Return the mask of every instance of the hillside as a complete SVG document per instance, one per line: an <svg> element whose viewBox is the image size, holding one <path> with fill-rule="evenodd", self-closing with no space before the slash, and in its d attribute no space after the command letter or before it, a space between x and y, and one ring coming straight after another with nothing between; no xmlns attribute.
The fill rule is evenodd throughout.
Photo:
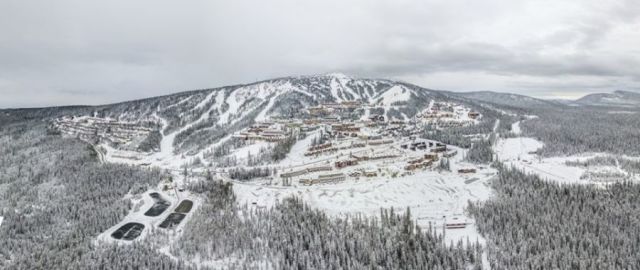
<svg viewBox="0 0 640 270"><path fill-rule="evenodd" d="M94 107L79 107L52 121L51 129L62 133L80 137L99 146L103 155L133 160L139 163L167 164L175 161L174 156L182 156L204 159L232 136L256 123L281 119L308 119L312 116L332 116L342 120L368 119L373 116L381 116L390 120L407 121L412 120L436 101L457 101L470 107L479 107L471 101L452 94L423 88L409 84L387 80L354 78L341 74L289 77L267 80L244 85L239 85L185 92L172 95ZM182 164L174 163L174 168Z"/></svg>
<svg viewBox="0 0 640 270"><path fill-rule="evenodd" d="M640 93L636 92L624 91L619 90L611 93L602 93L590 94L583 97L573 102L575 104L581 105L598 106L626 107L640 107Z"/></svg>
<svg viewBox="0 0 640 270"><path fill-rule="evenodd" d="M476 92L452 93L453 94L472 99L498 105L510 107L525 108L542 108L557 107L563 105L555 101L544 100L531 97L523 95L508 93L503 93L488 91L474 91Z"/></svg>
<svg viewBox="0 0 640 270"><path fill-rule="evenodd" d="M597 194L599 188L623 182L637 182L640 165L636 157L640 150L637 111L606 106L571 106L515 94L486 92L458 93L431 90L406 83L387 80L354 78L340 74L286 77L252 83L191 91L109 105L0 110L0 147L6 155L0 158L0 231L0 244L10 247L10 252L0 252L0 267L35 269L39 263L67 268L85 268L108 260L113 265L144 265L156 268L214 269L295 268L301 264L324 270L340 258L350 257L341 267L394 269L425 264L434 269L510 269L508 259L517 255L500 251L522 246L522 235L532 235L524 241L541 245L556 237L553 232L539 239L540 232L521 234L513 239L502 234L504 229L491 223L496 218L504 219L504 224L518 225L508 231L550 226L564 209L540 196L532 198L529 191L560 194L552 183L584 184L586 192L566 203L577 204ZM604 218L596 222L616 239L635 239L637 235L619 229L618 219ZM524 220L516 217L533 210L513 208L506 212L494 208L539 204L547 208L525 222L541 224L535 227L520 224ZM572 231L585 226L581 213L575 212L564 237L578 242L591 236ZM59 249L32 261L26 253L49 245ZM632 246L632 241L600 239L604 250L613 250L617 243ZM572 256L545 259L546 266L573 263ZM612 260L634 256L631 252L611 257L609 251L597 261ZM344 249L322 243L350 246L355 238L363 247ZM531 175L524 183L512 184L524 179L514 169ZM73 255L84 256L83 260L57 260ZM605 204L614 203L605 196L598 195ZM372 252L386 258L381 261L370 256ZM532 257L539 255L537 250L528 250ZM534 181L551 182L548 187ZM617 215L629 210L621 208Z"/></svg>
<svg viewBox="0 0 640 270"><path fill-rule="evenodd" d="M491 160L489 139L506 129L514 119L503 111L490 109L469 99L396 81L354 78L339 74L287 77L246 84L199 90L109 105L7 110L0 112L0 139L5 152L22 152L30 155L9 155L1 160L6 175L0 178L0 204L15 206L0 211L3 220L0 235L24 233L17 223L24 217L20 214L35 211L42 220L29 225L30 235L44 238L52 231L74 229L61 235L74 240L73 230L82 227L89 236L77 241L79 254L94 254L91 258L113 260L121 253L135 254L146 265L164 264L169 268L176 268L174 263L199 269L244 268L266 264L275 269L300 263L305 258L290 258L289 252L309 247L305 239L311 234L320 242L349 244L352 238L366 244L364 248L342 253L329 246L311 251L313 257L324 258L305 263L320 269L330 267L325 263L346 255L354 258L353 267L377 266L396 269L408 265L424 265L426 259L433 268L457 269L480 264L480 247L483 240L464 211L467 200L486 200L489 196L488 182L497 172L485 164ZM6 265L33 269L35 264L20 252L0 253L0 268ZM407 257L388 248L376 238L390 239L398 237L422 238L414 246L406 241L392 241ZM24 250L42 245L6 236L8 245ZM80 208L88 210L79 221L71 223L54 216L72 217ZM300 237L300 246L282 243L280 234ZM93 260L52 262L47 258L49 265L87 265ZM369 249L390 259L382 263L368 255ZM21 164L32 155L36 157L25 174ZM132 252L129 243L140 244L144 249ZM39 190L42 196L26 196L32 188ZM47 253L52 257L67 257L66 252ZM109 249L118 245L126 245L117 254ZM85 195L91 203L79 203ZM47 200L57 202L52 206L44 205ZM387 220L377 225L373 218ZM321 227L308 227L301 224L317 224ZM462 246L468 236L473 242ZM65 239L56 243L67 244L69 240ZM370 233L362 235L364 226Z"/></svg>

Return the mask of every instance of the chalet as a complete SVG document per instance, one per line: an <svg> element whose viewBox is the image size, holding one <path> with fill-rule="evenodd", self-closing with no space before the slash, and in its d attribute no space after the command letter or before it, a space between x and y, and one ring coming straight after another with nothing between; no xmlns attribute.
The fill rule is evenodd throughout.
<svg viewBox="0 0 640 270"><path fill-rule="evenodd" d="M287 134L285 132L278 130L265 130L260 133L260 135L263 140L272 142L279 141L283 140L287 138Z"/></svg>
<svg viewBox="0 0 640 270"><path fill-rule="evenodd" d="M408 161L409 164L418 164L423 162L425 160L422 158L417 159Z"/></svg>
<svg viewBox="0 0 640 270"><path fill-rule="evenodd" d="M327 153L332 153L338 151L338 149L334 147L329 147L331 148L326 148L313 151L309 151L304 154L306 156L313 156L322 154Z"/></svg>
<svg viewBox="0 0 640 270"><path fill-rule="evenodd" d="M329 112L324 108L319 106L317 107L311 107L307 108L308 113L312 115L319 115Z"/></svg>
<svg viewBox="0 0 640 270"><path fill-rule="evenodd" d="M367 170L369 171L364 171L363 174L365 177L377 177L377 172L373 170Z"/></svg>
<svg viewBox="0 0 640 270"><path fill-rule="evenodd" d="M361 102L359 101L342 101L341 103L342 107L349 108L357 108L361 106Z"/></svg>
<svg viewBox="0 0 640 270"><path fill-rule="evenodd" d="M373 115L369 117L369 121L370 120L374 122L383 122L385 121L385 117L382 115Z"/></svg>
<svg viewBox="0 0 640 270"><path fill-rule="evenodd" d="M369 140L368 145L378 145L389 144L393 143L393 140L376 140L372 141L370 141Z"/></svg>
<svg viewBox="0 0 640 270"><path fill-rule="evenodd" d="M334 169L330 166L317 166L315 167L311 167L307 168L307 172L312 173L310 172L326 171L330 171Z"/></svg>
<svg viewBox="0 0 640 270"><path fill-rule="evenodd" d="M418 163L414 164L410 164L405 167L405 170L410 171L423 168L430 165L431 164L427 165L426 163Z"/></svg>
<svg viewBox="0 0 640 270"><path fill-rule="evenodd" d="M438 159L438 155L435 153L428 153L424 155L424 159L426 160L437 161Z"/></svg>
<svg viewBox="0 0 640 270"><path fill-rule="evenodd" d="M427 146L426 142L417 142L415 143L411 143L411 147L415 152L415 149L424 150L428 147Z"/></svg>
<svg viewBox="0 0 640 270"><path fill-rule="evenodd" d="M358 160L356 159L347 159L349 160L337 161L335 163L335 167L339 169L344 168L350 166L354 166L358 164Z"/></svg>
<svg viewBox="0 0 640 270"><path fill-rule="evenodd" d="M315 125L319 124L321 122L317 119L304 119L303 122L303 124L312 126Z"/></svg>
<svg viewBox="0 0 640 270"><path fill-rule="evenodd" d="M449 222L445 224L446 229L462 229L466 228L467 223L465 222Z"/></svg>
<svg viewBox="0 0 640 270"><path fill-rule="evenodd" d="M249 128L248 128L246 132L251 133L259 134L259 133L263 131L263 129L258 127L251 127Z"/></svg>
<svg viewBox="0 0 640 270"><path fill-rule="evenodd" d="M472 168L467 168L469 169L460 169L459 168L458 173L464 174L471 173L476 173L476 169Z"/></svg>
<svg viewBox="0 0 640 270"><path fill-rule="evenodd" d="M332 127L332 131L341 132L360 132L360 127L356 127L355 124L349 123L345 123L347 124L334 124L330 127Z"/></svg>
<svg viewBox="0 0 640 270"><path fill-rule="evenodd" d="M466 219L462 217L454 217L450 220L446 220L444 225L446 229L459 229L466 228L467 224Z"/></svg>
<svg viewBox="0 0 640 270"><path fill-rule="evenodd" d="M431 149L432 154L433 153L437 153L446 152L447 150L447 149L446 145L442 145L444 146L437 146Z"/></svg>
<svg viewBox="0 0 640 270"><path fill-rule="evenodd" d="M359 139L364 140L378 140L382 139L382 136L380 135L373 135L365 134L361 134L360 136L359 134Z"/></svg>
<svg viewBox="0 0 640 270"><path fill-rule="evenodd" d="M443 153L443 157L450 158L455 156L456 154L457 156L457 152L456 150L452 150L450 151L449 151L445 153Z"/></svg>
<svg viewBox="0 0 640 270"><path fill-rule="evenodd" d="M330 171L334 169L330 166L318 166L314 167L311 167L283 173L279 174L281 178L286 181L290 181L292 179L290 178L301 176L309 173L323 171Z"/></svg>
<svg viewBox="0 0 640 270"><path fill-rule="evenodd" d="M365 161L369 160L369 156L364 154L351 154L350 156L358 161Z"/></svg>
<svg viewBox="0 0 640 270"><path fill-rule="evenodd" d="M343 173L334 173L336 174L331 174L319 175L318 178L326 181L342 181L346 179L346 175Z"/></svg>
<svg viewBox="0 0 640 270"><path fill-rule="evenodd" d="M314 151L329 148L333 145L332 144L330 141L329 143L321 144L313 146L308 149L308 151Z"/></svg>
<svg viewBox="0 0 640 270"><path fill-rule="evenodd" d="M235 138L245 140L260 140L261 138L262 137L257 134L248 132L241 132L237 134L234 134L233 137Z"/></svg>
<svg viewBox="0 0 640 270"><path fill-rule="evenodd" d="M472 119L475 119L481 115L477 112L472 112L474 111L468 113L468 117Z"/></svg>
<svg viewBox="0 0 640 270"><path fill-rule="evenodd" d="M340 182L346 180L346 175L342 173L339 173L335 174L330 174L317 176L319 177L315 179L302 179L298 182L306 185L310 185L324 183Z"/></svg>

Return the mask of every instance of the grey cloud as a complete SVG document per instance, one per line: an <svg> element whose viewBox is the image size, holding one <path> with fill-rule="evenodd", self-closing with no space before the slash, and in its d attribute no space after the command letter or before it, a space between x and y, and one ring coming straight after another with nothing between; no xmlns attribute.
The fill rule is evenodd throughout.
<svg viewBox="0 0 640 270"><path fill-rule="evenodd" d="M455 90L479 90L475 88L526 93L544 92L545 85L552 89L607 89L631 88L640 81L640 53L633 44L640 44L639 7L633 0L596 1L590 0L577 2L560 1L454 0L450 1L418 0L385 1L381 0L358 0L347 2L335 0L315 1L274 0L270 1L193 1L186 3L165 0L149 1L24 1L8 0L0 3L0 71L0 107L35 106L88 103L98 104L170 93L183 90L249 82L279 76L321 73L340 71L358 76L405 79L410 78L426 87ZM556 87L564 80L570 85L565 88Z"/></svg>

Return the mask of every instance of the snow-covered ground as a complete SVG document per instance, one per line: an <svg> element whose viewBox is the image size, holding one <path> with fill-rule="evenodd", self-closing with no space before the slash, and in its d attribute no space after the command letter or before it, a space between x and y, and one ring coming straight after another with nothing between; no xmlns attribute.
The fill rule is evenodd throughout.
<svg viewBox="0 0 640 270"><path fill-rule="evenodd" d="M513 122L511 130L514 134L519 135L522 133L520 126L520 121L518 121L514 123Z"/></svg>
<svg viewBox="0 0 640 270"><path fill-rule="evenodd" d="M271 207L275 202L292 195L299 196L313 207L323 210L334 216L343 216L349 214L364 214L370 216L378 216L381 208L388 208L392 207L402 212L409 207L413 216L420 225L425 227L430 223L441 229L445 218L464 216L464 210L468 200L476 201L489 199L491 192L487 182L490 178L495 176L495 170L486 168L473 175L465 175L449 172L424 171L408 176L395 178L379 177L350 180L341 183L309 186L295 185L290 187L270 186L265 183L247 182L249 183L234 182L234 190L238 197L238 202L251 205L255 203L256 207ZM472 225L464 229L448 229L445 234L447 241L452 240L463 239L468 236L472 241L480 238ZM466 217L467 221L473 222L470 218Z"/></svg>
<svg viewBox="0 0 640 270"><path fill-rule="evenodd" d="M523 137L514 138L500 139L495 147L495 151L499 160L508 166L513 166L527 173L535 174L545 179L562 183L601 184L607 184L602 182L586 181L580 178L587 172L608 172L625 174L619 167L613 166L592 166L587 168L575 166L567 166L566 161L579 161L583 162L594 157L610 156L606 153L588 153L577 155L543 158L537 156L533 152L543 147L543 143L533 138ZM520 134L520 121L513 124L512 129L516 134ZM630 179L640 181L637 176ZM634 159L634 157L626 157L624 158Z"/></svg>
<svg viewBox="0 0 640 270"><path fill-rule="evenodd" d="M0 225L1 227L4 217L0 216Z"/></svg>
<svg viewBox="0 0 640 270"><path fill-rule="evenodd" d="M341 216L359 214L370 216L378 216L381 208L393 208L402 213L409 207L414 218L421 226L426 227L430 223L441 232L446 218L450 221L456 217L471 224L464 229L447 229L445 235L447 243L468 237L472 241L479 240L482 244L484 240L478 234L470 217L465 217L464 210L469 200L476 201L486 200L492 193L487 181L496 175L495 169L468 164L462 161L464 150L452 146L448 146L460 153L451 159L451 172L440 172L430 169L403 176L400 174L393 176L385 170L396 170L404 172L404 159L374 161L347 168L340 171L354 171L362 169L377 170L378 177L350 177L344 182L308 186L299 184L295 179L292 186L283 186L270 180L243 182L233 181L238 203L251 205L255 207L266 208L273 206L276 202L292 195L300 197L311 206L324 211L333 216ZM294 168L311 164L324 164L341 155L340 150L337 154L322 156L317 158L304 156L307 147L316 134L312 133L305 139L296 143L287 158L278 164L277 168ZM347 150L369 152L395 149L396 145L384 145L384 146ZM478 172L474 174L460 174L456 172L459 168L477 168ZM315 174L306 176L312 178ZM334 169L333 173L340 172Z"/></svg>
<svg viewBox="0 0 640 270"><path fill-rule="evenodd" d="M389 89L377 98L380 105L388 107L391 107L392 104L396 102L408 101L411 97L411 91L401 86L394 86Z"/></svg>
<svg viewBox="0 0 640 270"><path fill-rule="evenodd" d="M569 167L564 164L565 158L553 158L541 159L531 152L535 151L543 146L542 143L532 138L518 137L499 140L496 146L496 153L499 160L508 166L513 166L527 173L533 173L538 175L543 178L564 183L571 183L579 181L579 178L582 173L581 169L574 167Z"/></svg>
<svg viewBox="0 0 640 270"><path fill-rule="evenodd" d="M238 159L246 159L249 155L254 156L255 156L260 153L260 150L264 148L265 149L269 148L269 147L274 145L275 143L268 142L264 141L259 141L255 143L247 145L246 146L235 149L233 153L231 155L235 156Z"/></svg>

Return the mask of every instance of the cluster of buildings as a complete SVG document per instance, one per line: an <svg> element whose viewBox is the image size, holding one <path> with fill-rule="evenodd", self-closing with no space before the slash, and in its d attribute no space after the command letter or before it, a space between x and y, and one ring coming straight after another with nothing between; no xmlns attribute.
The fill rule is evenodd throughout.
<svg viewBox="0 0 640 270"><path fill-rule="evenodd" d="M416 119L420 120L421 122L435 125L439 128L447 128L467 126L474 123L475 120L481 116L479 113L454 103L442 102L435 102L431 108L422 113L416 115Z"/></svg>
<svg viewBox="0 0 640 270"><path fill-rule="evenodd" d="M361 107L363 102L357 101L343 101L338 103L332 102L334 103L323 103L317 106L307 108L307 112L312 116L321 116L334 113L339 112L345 111L350 112Z"/></svg>
<svg viewBox="0 0 640 270"><path fill-rule="evenodd" d="M302 184L307 185L319 184L324 183L330 183L341 182L345 180L346 180L346 175L343 173L335 173L333 174L326 174L320 175L316 178L305 179L301 179L299 182Z"/></svg>
<svg viewBox="0 0 640 270"><path fill-rule="evenodd" d="M323 144L309 147L307 151L304 155L307 156L318 156L324 154L329 154L334 153L340 150L353 149L361 148L366 147L367 143L353 143L341 146L335 146L331 143L327 143Z"/></svg>
<svg viewBox="0 0 640 270"><path fill-rule="evenodd" d="M435 102L426 112L419 114L414 118L401 120L395 119L388 119L384 113L376 112L361 118L348 118L344 116L359 109L366 109L367 105L357 101L342 101L344 102L326 103L305 109L309 116L302 119L289 120L283 119L278 123L268 122L259 123L235 135L235 137L247 140L279 141L287 138L291 131L287 127L299 128L302 133L319 129L322 143L309 146L303 155L311 161L325 155L321 165L306 165L307 167L282 171L279 176L285 184L289 184L295 180L304 185L341 182L348 178L373 177L380 175L400 175L411 174L415 171L430 168L441 158L450 158L457 155L457 151L440 142L418 139L424 128L429 126L424 124L435 124L439 127L464 126L474 122L480 114L457 104L445 102ZM473 173L476 169L461 169L460 173ZM378 169L364 169L373 167Z"/></svg>
<svg viewBox="0 0 640 270"><path fill-rule="evenodd" d="M316 172L328 171L332 171L334 167L328 166L316 166L314 167L309 167L282 173L280 175L284 183L291 183L292 178L297 177Z"/></svg>
<svg viewBox="0 0 640 270"><path fill-rule="evenodd" d="M262 123L257 123L242 131L233 135L234 138L251 141L257 141L278 142L287 139L289 135L289 131L286 125L284 124L272 122L260 122Z"/></svg>
<svg viewBox="0 0 640 270"><path fill-rule="evenodd" d="M424 154L424 156L417 159L411 160L407 162L409 163L405 166L405 170L410 171L412 171L429 167L435 162L439 160L439 158L437 154L433 153L426 153L428 154Z"/></svg>
<svg viewBox="0 0 640 270"><path fill-rule="evenodd" d="M132 149L138 143L147 138L157 124L153 122L133 123L118 121L114 119L85 116L80 117L66 116L54 120L51 124L51 128L65 134L77 137L86 141L94 141L105 142L110 145L119 146L124 146L131 145Z"/></svg>

